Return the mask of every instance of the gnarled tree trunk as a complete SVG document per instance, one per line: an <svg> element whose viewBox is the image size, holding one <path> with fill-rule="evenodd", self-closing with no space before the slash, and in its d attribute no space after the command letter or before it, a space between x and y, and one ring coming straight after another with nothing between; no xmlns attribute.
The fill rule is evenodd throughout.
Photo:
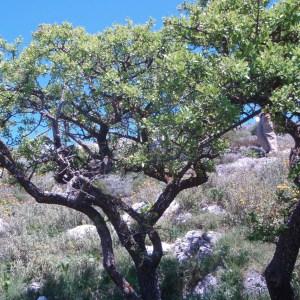
<svg viewBox="0 0 300 300"><path fill-rule="evenodd" d="M300 245L300 201L299 201L296 208L291 216L286 229L280 236L277 244L275 253L272 260L265 271L265 275L269 292L272 300L293 300L295 299L292 287L291 286L291 281L292 275L298 254Z"/></svg>
<svg viewBox="0 0 300 300"><path fill-rule="evenodd" d="M143 300L161 300L161 294L159 284L158 274L157 269L155 266L151 266L151 265L147 266L143 265L145 266L137 267L137 275L140 288L140 293Z"/></svg>
<svg viewBox="0 0 300 300"><path fill-rule="evenodd" d="M291 215L286 225L286 229L280 234L275 253L271 261L265 271L265 275L269 292L272 300L294 300L295 296L291 284L292 275L299 251L300 245L300 199L295 209ZM300 154L300 134L299 125L290 120L285 120L285 127L287 131L293 138L295 142L295 147L291 149L290 160L290 169L294 168L298 166L300 162L299 152ZM294 182L299 188L300 186L299 175L294 178Z"/></svg>

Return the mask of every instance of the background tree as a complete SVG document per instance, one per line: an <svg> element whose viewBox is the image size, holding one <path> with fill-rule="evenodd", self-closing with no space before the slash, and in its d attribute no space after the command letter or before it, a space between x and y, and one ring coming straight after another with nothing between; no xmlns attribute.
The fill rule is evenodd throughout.
<svg viewBox="0 0 300 300"><path fill-rule="evenodd" d="M240 121L241 109L231 102L230 98L225 95L214 70L215 62L208 56L191 52L184 41L175 40L168 30L153 33L151 23L141 26L134 26L130 23L126 26L116 26L96 35L87 34L82 28L73 28L70 24L56 25L41 25L34 34L31 44L21 51L18 44L10 45L1 40L0 73L0 106L1 122L0 163L30 195L40 203L61 205L77 210L88 216L95 225L101 241L104 268L121 291L126 299L160 299L160 293L157 270L162 254L162 244L155 225L178 194L185 189L197 186L207 181L207 172L212 168L212 160L225 147L219 137L224 133L254 115L248 115ZM104 172L105 161L113 161L113 170L141 172L166 184L155 202L145 211L137 212L119 197L107 194L97 184L97 180ZM136 291L119 271L115 263L112 239L112 229L116 232L120 242L126 249L134 264L140 288ZM51 171L56 181L66 186L62 193L45 191L35 181L35 175ZM232 75L243 79L244 69L232 66ZM121 218L125 211L134 221L131 226ZM154 252L148 254L145 244L147 238L152 243ZM192 175L185 172L192 168Z"/></svg>
<svg viewBox="0 0 300 300"><path fill-rule="evenodd" d="M299 78L300 52L299 42L300 34L300 28L299 1L289 0L276 2L256 0L233 0L217 1L198 1L194 4L184 3L182 8L187 17L169 19L168 23L173 32L177 32L179 39L184 40L191 45L192 50L199 52L199 57L209 57L215 73L211 78L218 81L224 95L234 103L241 105L250 104L256 104L272 112L272 117L280 131L291 134L295 142L295 146L291 153L291 175L299 187L299 116L300 82ZM272 299L293 299L293 292L290 283L300 244L299 236L300 212L298 203L287 224L287 229L281 234L274 257L267 269L265 274L270 294Z"/></svg>

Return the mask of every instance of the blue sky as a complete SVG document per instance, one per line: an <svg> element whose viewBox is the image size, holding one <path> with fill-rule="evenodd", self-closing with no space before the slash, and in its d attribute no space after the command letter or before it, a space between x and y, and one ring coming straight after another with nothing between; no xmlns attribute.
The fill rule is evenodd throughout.
<svg viewBox="0 0 300 300"><path fill-rule="evenodd" d="M88 32L92 33L101 31L105 28L115 23L124 23L126 18L130 18L136 23L144 23L151 17L155 18L158 28L162 24L161 20L165 16L175 15L179 13L176 8L184 0L87 0L12 0L8 1L2 0L0 3L0 36L9 41L13 41L17 36L22 36L26 43L30 41L31 33L36 30L38 25L42 23L60 23L67 20L76 26L84 26Z"/></svg>

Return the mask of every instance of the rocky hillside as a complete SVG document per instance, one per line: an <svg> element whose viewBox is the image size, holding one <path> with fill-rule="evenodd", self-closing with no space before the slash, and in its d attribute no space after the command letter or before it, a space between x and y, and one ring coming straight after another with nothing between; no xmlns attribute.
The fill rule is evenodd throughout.
<svg viewBox="0 0 300 300"><path fill-rule="evenodd" d="M287 180L287 164L289 149L293 143L287 136L279 137L280 152L270 157L262 157L255 144L255 139L246 128L229 134L230 148L216 163L215 173L210 174L209 182L202 186L188 190L178 196L158 225L163 242L164 257L160 267L162 294L164 300L194 299L268 299L266 285L262 273L273 253L277 234L283 223L287 205L293 200L291 184ZM1 183L0 214L0 300L100 300L116 300L122 298L102 268L98 237L94 228L85 217L74 211L57 206L38 205L19 188L10 184L8 179L3 179ZM123 175L113 174L102 178L98 184L108 192L112 192L121 196L137 210L146 210L156 198L161 188L161 184L147 178L141 174L131 174ZM116 255L120 268L134 286L136 279L126 253L115 238ZM36 179L47 189L63 189L51 181L50 177ZM300 267L295 270L295 287L300 273ZM124 221L131 223L130 216L123 214ZM147 250L152 251L150 245Z"/></svg>

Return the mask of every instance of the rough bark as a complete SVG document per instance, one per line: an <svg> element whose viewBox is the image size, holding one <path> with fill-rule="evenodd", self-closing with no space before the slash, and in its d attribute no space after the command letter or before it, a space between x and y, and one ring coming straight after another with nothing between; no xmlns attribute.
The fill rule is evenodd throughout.
<svg viewBox="0 0 300 300"><path fill-rule="evenodd" d="M161 294L159 284L158 276L156 267L150 266L152 265L146 266L145 265L141 267L137 267L137 273L141 296L143 300L161 300Z"/></svg>
<svg viewBox="0 0 300 300"><path fill-rule="evenodd" d="M291 216L286 229L280 236L277 244L275 253L272 260L266 269L265 274L266 279L269 292L272 300L293 300L295 299L293 291L291 284L292 273L296 262L299 251L300 243L300 200Z"/></svg>
<svg viewBox="0 0 300 300"><path fill-rule="evenodd" d="M133 259L135 263L136 272L139 285L140 296L142 300L161 300L161 294L159 281L159 277L157 269L162 257L163 253L161 241L159 235L154 229L150 229L147 233L152 243L153 247L153 251L151 254L146 252L148 251L143 246L145 243L145 237L142 243L142 248L144 248L144 251L140 251Z"/></svg>
<svg viewBox="0 0 300 300"><path fill-rule="evenodd" d="M265 271L265 275L270 296L272 300L294 300L295 296L291 284L292 275L298 255L300 246L300 199L289 219L286 225L286 229L280 234L278 242L276 246L276 250L272 259ZM300 135L299 125L288 119L285 122L286 131L292 136L295 142L295 146L291 149L290 162L290 169L296 167L299 163ZM300 186L299 177L298 175L294 181L296 185Z"/></svg>
<svg viewBox="0 0 300 300"><path fill-rule="evenodd" d="M105 269L118 288L121 290L126 300L139 300L141 299L137 294L133 287L130 284L121 274L117 269L115 262L115 259L113 249L113 244L112 240L111 235L105 221L99 212L94 209L90 207L85 207L78 209L82 212L88 216L94 223L97 229L97 231L101 241L103 260L103 265Z"/></svg>

